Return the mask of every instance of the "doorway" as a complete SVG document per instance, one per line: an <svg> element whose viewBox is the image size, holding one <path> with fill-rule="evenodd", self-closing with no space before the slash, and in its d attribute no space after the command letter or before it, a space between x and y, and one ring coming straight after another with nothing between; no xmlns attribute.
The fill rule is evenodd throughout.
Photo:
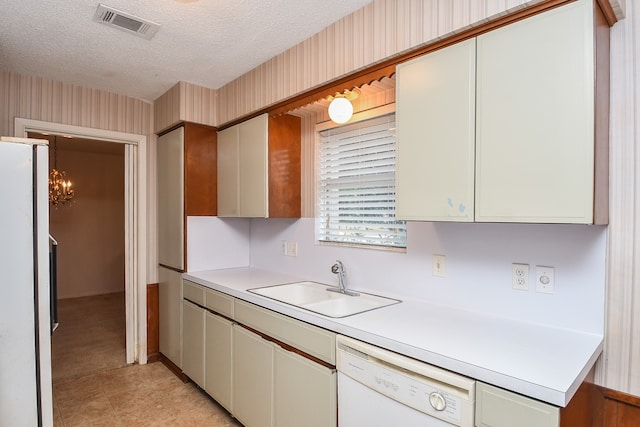
<svg viewBox="0 0 640 427"><path fill-rule="evenodd" d="M144 365L147 361L146 334L146 289L148 265L147 252L147 192L147 151L147 137L142 135L26 119L15 118L15 136L27 138L29 132L62 135L123 144L125 161L124 171L125 189L125 280L126 358L128 364L136 362Z"/></svg>
<svg viewBox="0 0 640 427"><path fill-rule="evenodd" d="M84 138L29 132L28 137L49 140L49 171L54 168L67 174L65 178L71 182L75 195L71 200L50 207L50 233L57 242L57 273L58 321L60 326L52 336L52 382L126 366L125 277L125 145Z"/></svg>

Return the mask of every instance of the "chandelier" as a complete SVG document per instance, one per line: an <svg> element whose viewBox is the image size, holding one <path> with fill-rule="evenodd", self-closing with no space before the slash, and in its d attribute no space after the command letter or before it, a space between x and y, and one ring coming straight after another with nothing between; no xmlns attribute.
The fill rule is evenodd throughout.
<svg viewBox="0 0 640 427"><path fill-rule="evenodd" d="M51 205L56 208L61 205L64 205L71 202L75 194L71 181L66 178L66 172L57 169L57 136L54 136L53 145L53 152L54 166L50 173L48 184L49 184L49 201Z"/></svg>

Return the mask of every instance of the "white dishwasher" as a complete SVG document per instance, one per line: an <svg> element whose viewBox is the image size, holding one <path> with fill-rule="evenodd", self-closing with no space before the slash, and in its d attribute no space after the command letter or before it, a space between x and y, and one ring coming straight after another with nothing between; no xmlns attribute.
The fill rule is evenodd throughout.
<svg viewBox="0 0 640 427"><path fill-rule="evenodd" d="M406 427L474 427L475 381L468 378L368 344L343 336L338 335L336 340L337 348L338 390L338 427L386 427L395 425Z"/></svg>

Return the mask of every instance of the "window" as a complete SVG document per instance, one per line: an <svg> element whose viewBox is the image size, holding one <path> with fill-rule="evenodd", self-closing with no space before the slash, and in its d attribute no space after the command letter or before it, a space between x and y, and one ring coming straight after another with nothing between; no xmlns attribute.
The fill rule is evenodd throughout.
<svg viewBox="0 0 640 427"><path fill-rule="evenodd" d="M404 221L396 221L395 216L395 113L372 119L330 129L320 132L318 201L316 225L316 236L319 241L400 248L406 247L406 226Z"/></svg>

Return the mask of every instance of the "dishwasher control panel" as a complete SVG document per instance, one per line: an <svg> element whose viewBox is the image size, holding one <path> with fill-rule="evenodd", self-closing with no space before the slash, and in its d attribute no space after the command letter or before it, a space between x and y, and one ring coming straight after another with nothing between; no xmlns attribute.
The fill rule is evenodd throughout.
<svg viewBox="0 0 640 427"><path fill-rule="evenodd" d="M401 355L356 341L346 342L339 337L337 352L337 370L368 387L394 400L431 416L458 426L473 426L473 408L475 400L475 381Z"/></svg>

